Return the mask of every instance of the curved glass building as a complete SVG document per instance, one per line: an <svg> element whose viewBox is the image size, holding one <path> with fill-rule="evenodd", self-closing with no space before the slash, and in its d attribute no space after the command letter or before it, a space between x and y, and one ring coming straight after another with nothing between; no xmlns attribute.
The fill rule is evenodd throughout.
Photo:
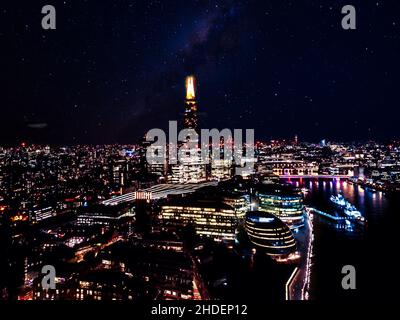
<svg viewBox="0 0 400 320"><path fill-rule="evenodd" d="M272 185L262 185L258 190L259 210L272 214L276 216L292 228L296 228L302 226L304 223L304 216L303 218L304 211L303 198L301 194L297 193L293 187L285 185L270 184Z"/></svg>
<svg viewBox="0 0 400 320"><path fill-rule="evenodd" d="M266 212L258 211L251 211L246 214L245 226L250 242L260 249L263 249L268 255L277 256L286 256L296 251L296 242L291 231L287 225L274 215Z"/></svg>

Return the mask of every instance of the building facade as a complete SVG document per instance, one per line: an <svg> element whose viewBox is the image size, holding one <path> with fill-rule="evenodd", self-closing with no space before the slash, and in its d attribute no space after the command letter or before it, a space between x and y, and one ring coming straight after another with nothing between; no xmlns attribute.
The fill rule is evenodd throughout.
<svg viewBox="0 0 400 320"><path fill-rule="evenodd" d="M192 223L198 236L210 238L216 241L234 241L236 235L236 231L240 216L236 213L234 208L224 203L217 203L213 201L200 201L196 201L172 202L163 206L162 205L160 217L166 228L180 229Z"/></svg>
<svg viewBox="0 0 400 320"><path fill-rule="evenodd" d="M259 204L259 210L272 214L276 216L292 228L296 228L302 226L304 223L304 207L302 195L291 188L292 187L280 185L271 184L259 187L257 192Z"/></svg>
<svg viewBox="0 0 400 320"><path fill-rule="evenodd" d="M257 248L264 250L268 255L275 256L288 256L296 251L296 242L291 231L285 223L284 223L278 218L270 213L258 211L251 211L246 214L246 219L245 226L250 242Z"/></svg>

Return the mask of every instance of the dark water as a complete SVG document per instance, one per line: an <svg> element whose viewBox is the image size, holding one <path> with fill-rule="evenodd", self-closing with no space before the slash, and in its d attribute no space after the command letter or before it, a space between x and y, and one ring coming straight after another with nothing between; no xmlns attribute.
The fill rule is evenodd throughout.
<svg viewBox="0 0 400 320"><path fill-rule="evenodd" d="M398 265L395 256L399 250L398 245L399 241L396 232L395 219L400 212L400 196L386 195L381 192L373 192L365 190L359 186L343 181L333 180L299 179L286 181L300 187L305 187L311 190L305 197L305 203L320 210L333 214L336 209L329 200L332 194L336 195L340 191L368 220L367 228L354 228L353 232L340 228L325 218L314 216L314 230L315 236L313 265L311 283L311 298L317 300L331 301L344 300L350 301L381 300L394 300L393 288L397 289L398 278L397 273ZM356 269L356 290L344 290L341 285L342 276L341 271L344 265L353 265Z"/></svg>

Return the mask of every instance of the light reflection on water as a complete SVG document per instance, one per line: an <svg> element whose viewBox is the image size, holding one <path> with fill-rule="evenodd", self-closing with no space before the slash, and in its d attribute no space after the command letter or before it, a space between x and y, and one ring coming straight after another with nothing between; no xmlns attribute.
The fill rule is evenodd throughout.
<svg viewBox="0 0 400 320"><path fill-rule="evenodd" d="M382 241L392 241L390 234L384 230L393 224L390 219L400 210L400 201L394 197L388 197L381 192L366 191L361 187L344 180L330 179L321 180L315 179L285 180L298 188L306 188L310 190L305 197L305 204L332 214L336 209L329 199L331 195L337 195L340 191L346 199L357 208L368 221L368 229L358 229L352 232L341 228L323 218L316 217L314 223L315 240L312 279L311 285L312 289L311 295L313 299L325 300L330 299L348 299L340 285L341 276L340 271L343 265L349 264L356 265L362 276L371 274L373 261L379 258L371 259L372 255L382 252ZM355 299L364 299L370 295L359 289L355 295Z"/></svg>
<svg viewBox="0 0 400 320"><path fill-rule="evenodd" d="M325 209L332 210L332 206L330 203L329 199L331 195L337 195L340 191L346 199L356 206L357 209L373 223L375 222L379 222L379 218L384 213L388 206L388 201L381 191L377 192L366 191L361 187L348 182L344 180L333 179L329 180L305 179L287 181L286 182L290 183L299 188L305 187L311 191L305 196L305 203L314 206L318 209Z"/></svg>

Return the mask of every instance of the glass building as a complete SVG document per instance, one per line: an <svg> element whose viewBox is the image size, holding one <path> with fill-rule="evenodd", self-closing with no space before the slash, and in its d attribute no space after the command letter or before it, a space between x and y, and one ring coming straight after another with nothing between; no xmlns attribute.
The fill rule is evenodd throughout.
<svg viewBox="0 0 400 320"><path fill-rule="evenodd" d="M234 241L239 220L239 217L235 209L225 203L205 200L195 200L191 201L172 201L172 202L162 206L160 216L164 226L169 229L179 229L191 224L193 225L198 235L202 237L207 237L217 241Z"/></svg>
<svg viewBox="0 0 400 320"><path fill-rule="evenodd" d="M302 195L290 186L275 184L271 184L269 185L263 185L258 188L257 192L259 204L259 210L272 214L276 216L292 228L297 228L304 225L304 207Z"/></svg>
<svg viewBox="0 0 400 320"><path fill-rule="evenodd" d="M250 241L255 247L264 250L268 255L275 256L287 256L296 251L296 243L292 233L287 225L275 216L266 212L258 211L251 211L246 214L245 228Z"/></svg>

